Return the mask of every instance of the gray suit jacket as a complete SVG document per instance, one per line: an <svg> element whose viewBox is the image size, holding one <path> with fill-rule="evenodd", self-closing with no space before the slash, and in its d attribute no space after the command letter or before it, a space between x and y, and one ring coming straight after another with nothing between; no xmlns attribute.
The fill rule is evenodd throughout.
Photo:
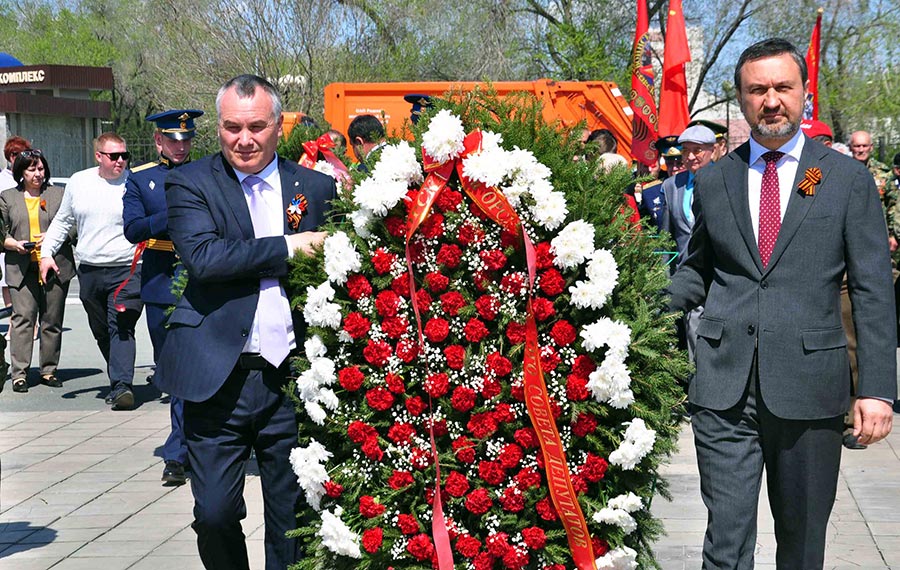
<svg viewBox="0 0 900 570"><path fill-rule="evenodd" d="M30 237L30 223L24 197L24 192L14 187L0 192L0 218L3 222L5 234L3 237L10 236L14 239L27 241ZM16 252L7 250L5 259L6 269L6 282L11 287L19 287L28 271L33 269L30 254L23 255ZM64 192L63 187L49 186L40 194L47 204L39 210L39 223L41 233L46 232L49 226L59 209ZM72 279L75 273L75 267L71 236L53 257L59 268L59 280L64 283Z"/></svg>
<svg viewBox="0 0 900 570"><path fill-rule="evenodd" d="M764 270L751 224L748 197L749 143L697 173L694 192L695 223L684 265L675 274L669 290L672 308L686 310L703 303L706 309L698 329L697 370L688 392L695 405L718 410L729 409L741 399L756 352L761 395L773 414L783 419L813 419L839 416L849 408L851 383L845 336L841 322L840 290L843 273L847 272L858 340L859 395L896 399L896 328L891 269L882 207L871 174L859 163L807 138L793 185L795 189L808 168L820 167L823 178L811 197L792 191L769 264Z"/></svg>
<svg viewBox="0 0 900 570"><path fill-rule="evenodd" d="M685 215L683 203L685 191L690 174L686 171L682 171L664 181L662 186L665 197L665 209L660 218L660 230L669 232L675 241L678 253L675 263L670 266L674 268L680 266L684 261L693 224Z"/></svg>

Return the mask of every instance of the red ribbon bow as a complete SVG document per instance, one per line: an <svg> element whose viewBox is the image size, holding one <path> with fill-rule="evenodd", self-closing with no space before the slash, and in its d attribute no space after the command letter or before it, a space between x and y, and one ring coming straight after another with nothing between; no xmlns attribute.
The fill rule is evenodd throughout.
<svg viewBox="0 0 900 570"><path fill-rule="evenodd" d="M302 145L304 152L297 162L303 166L314 170L320 154L324 160L333 166L336 172L337 176L342 182L352 180L347 168L331 149L335 148L335 143L328 134L324 134L314 140L305 142Z"/></svg>

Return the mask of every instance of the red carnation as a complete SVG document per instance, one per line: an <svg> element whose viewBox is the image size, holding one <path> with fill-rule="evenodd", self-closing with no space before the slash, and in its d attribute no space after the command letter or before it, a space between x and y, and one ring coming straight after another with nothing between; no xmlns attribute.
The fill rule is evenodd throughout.
<svg viewBox="0 0 900 570"><path fill-rule="evenodd" d="M567 377L566 386L566 392L567 398L571 401L582 401L587 399L589 395L589 392L587 388L587 379L579 377L573 373Z"/></svg>
<svg viewBox="0 0 900 570"><path fill-rule="evenodd" d="M459 345L450 345L445 348L443 352L446 359L448 368L455 370L460 370L464 367L465 349Z"/></svg>
<svg viewBox="0 0 900 570"><path fill-rule="evenodd" d="M431 560L435 554L435 550L430 538L427 534L422 533L417 535L410 540L407 546L407 551L420 561Z"/></svg>
<svg viewBox="0 0 900 570"><path fill-rule="evenodd" d="M415 396L406 400L405 405L408 412L413 416L417 416L421 414L427 407L424 401L419 396Z"/></svg>
<svg viewBox="0 0 900 570"><path fill-rule="evenodd" d="M551 346L545 346L541 348L540 354L540 358L542 370L546 373L555 370L561 361L561 358L556 350Z"/></svg>
<svg viewBox="0 0 900 570"><path fill-rule="evenodd" d="M365 518L373 518L382 514L385 510L385 506L377 502L374 497L366 495L360 498L359 505L359 511Z"/></svg>
<svg viewBox="0 0 900 570"><path fill-rule="evenodd" d="M484 238L484 232L481 228L469 223L467 223L460 227L458 234L457 239L462 245L466 246L479 241Z"/></svg>
<svg viewBox="0 0 900 570"><path fill-rule="evenodd" d="M473 435L476 439L482 439L491 435L497 430L497 423L493 412L483 412L481 413L473 414L470 418L467 424L467 428Z"/></svg>
<svg viewBox="0 0 900 570"><path fill-rule="evenodd" d="M433 458L431 453L417 447L411 450L410 460L412 465L418 469L424 469L431 465Z"/></svg>
<svg viewBox="0 0 900 570"><path fill-rule="evenodd" d="M410 298L410 284L408 275L404 274L396 277L391 281L390 290L400 297L406 298Z"/></svg>
<svg viewBox="0 0 900 570"><path fill-rule="evenodd" d="M503 230L500 235L500 242L501 248L506 249L510 247L518 249L522 243L522 239L518 231L514 232Z"/></svg>
<svg viewBox="0 0 900 570"><path fill-rule="evenodd" d="M546 566L542 569L545 570L566 570L565 566L562 564L551 564L553 565Z"/></svg>
<svg viewBox="0 0 900 570"><path fill-rule="evenodd" d="M424 335L431 343L438 343L444 341L447 337L449 333L449 322L442 318L436 317L428 320L424 328Z"/></svg>
<svg viewBox="0 0 900 570"><path fill-rule="evenodd" d="M590 483L595 483L604 478L608 465L606 460L592 453L588 453L585 462L581 467L578 473Z"/></svg>
<svg viewBox="0 0 900 570"><path fill-rule="evenodd" d="M382 291L376 296L375 305L376 310L379 316L383 318L397 316L400 298L395 292L387 290Z"/></svg>
<svg viewBox="0 0 900 570"><path fill-rule="evenodd" d="M513 478L520 489L525 490L534 487L540 487L541 475L534 467L526 467L519 471Z"/></svg>
<svg viewBox="0 0 900 570"><path fill-rule="evenodd" d="M369 390L366 394L366 400L369 407L377 411L385 411L391 408L394 403L394 396L385 388L380 386Z"/></svg>
<svg viewBox="0 0 900 570"><path fill-rule="evenodd" d="M503 356L498 352L493 352L486 357L486 361L485 363L488 370L498 377L504 377L508 375L512 372L512 365L509 359Z"/></svg>
<svg viewBox="0 0 900 570"><path fill-rule="evenodd" d="M402 317L385 317L381 323L381 329L389 339L397 339L407 332L409 325L408 321Z"/></svg>
<svg viewBox="0 0 900 570"><path fill-rule="evenodd" d="M417 343L410 339L402 339L397 343L396 352L397 357L402 361L407 364L413 361L419 353L419 347Z"/></svg>
<svg viewBox="0 0 900 570"><path fill-rule="evenodd" d="M387 373L385 380L388 390L395 394L402 394L405 390L405 386L402 377L394 373Z"/></svg>
<svg viewBox="0 0 900 570"><path fill-rule="evenodd" d="M481 542L470 535L465 534L459 537L456 542L456 550L463 556L467 558L473 558L477 554L481 547Z"/></svg>
<svg viewBox="0 0 900 570"><path fill-rule="evenodd" d="M435 201L435 206L444 211L451 211L456 209L459 204L464 200L461 192L455 191L448 188L445 188L438 196Z"/></svg>
<svg viewBox="0 0 900 570"><path fill-rule="evenodd" d="M386 341L375 341L369 338L367 345L363 350L363 355L367 362L373 366L378 367L384 366L393 352L391 347Z"/></svg>
<svg viewBox="0 0 900 570"><path fill-rule="evenodd" d="M449 284L449 278L441 273L435 272L429 272L425 278L426 284L433 293L439 293L445 291Z"/></svg>
<svg viewBox="0 0 900 570"><path fill-rule="evenodd" d="M510 342L515 345L524 343L526 338L526 328L524 324L515 322L510 322L507 326L506 335Z"/></svg>
<svg viewBox="0 0 900 570"><path fill-rule="evenodd" d="M594 536L591 537L593 554L598 557L605 555L609 550L609 545L607 541Z"/></svg>
<svg viewBox="0 0 900 570"><path fill-rule="evenodd" d="M486 220L490 218L482 209L478 204L473 201L468 204L468 208L471 214L482 220Z"/></svg>
<svg viewBox="0 0 900 570"><path fill-rule="evenodd" d="M479 552L473 560L473 565L475 570L493 570L494 566L494 557L487 552Z"/></svg>
<svg viewBox="0 0 900 570"><path fill-rule="evenodd" d="M430 419L426 419L426 427L432 429L436 437L441 437L447 434L449 430L445 419L436 420Z"/></svg>
<svg viewBox="0 0 900 570"><path fill-rule="evenodd" d="M449 377L444 373L436 373L428 376L424 384L424 389L432 398L439 398L445 395L449 389Z"/></svg>
<svg viewBox="0 0 900 570"><path fill-rule="evenodd" d="M541 519L548 521L554 521L559 519L558 514L549 497L545 497L536 503L535 508Z"/></svg>
<svg viewBox="0 0 900 570"><path fill-rule="evenodd" d="M403 534L407 535L416 534L419 530L419 523L414 515L406 514L398 514L397 526Z"/></svg>
<svg viewBox="0 0 900 570"><path fill-rule="evenodd" d="M503 447L498 455L498 461L504 469L511 469L517 466L524 456L523 449L514 443L508 443Z"/></svg>
<svg viewBox="0 0 900 570"><path fill-rule="evenodd" d="M372 287L366 277L360 274L355 274L348 277L347 286L348 296L354 300L359 300L360 298L367 297L372 294Z"/></svg>
<svg viewBox="0 0 900 570"><path fill-rule="evenodd" d="M460 310L467 305L465 298L460 293L455 291L451 291L440 296L442 310L449 316L457 316Z"/></svg>
<svg viewBox="0 0 900 570"><path fill-rule="evenodd" d="M524 508L524 497L519 488L513 486L505 489L503 494L500 498L499 501L503 510L510 512L521 512Z"/></svg>
<svg viewBox="0 0 900 570"><path fill-rule="evenodd" d="M597 367L591 358L585 355L578 355L572 365L572 373L578 377L587 380L589 376Z"/></svg>
<svg viewBox="0 0 900 570"><path fill-rule="evenodd" d="M577 333L576 329L567 321L561 320L554 324L550 332L550 336L558 346L566 346L575 341Z"/></svg>
<svg viewBox="0 0 900 570"><path fill-rule="evenodd" d="M480 488L471 492L467 497L465 505L466 509L473 514L478 515L486 513L492 507L492 501L487 490Z"/></svg>
<svg viewBox="0 0 900 570"><path fill-rule="evenodd" d="M458 412L464 413L474 408L476 395L473 389L463 386L459 386L454 389L451 398L451 406Z"/></svg>
<svg viewBox="0 0 900 570"><path fill-rule="evenodd" d="M483 383L481 391L481 395L485 400L489 400L500 394L501 390L501 384L493 378L487 376L483 379Z"/></svg>
<svg viewBox="0 0 900 570"><path fill-rule="evenodd" d="M491 321L495 319L500 309L500 303L496 298L490 295L484 295L476 300L475 307L479 314L484 320Z"/></svg>
<svg viewBox="0 0 900 570"><path fill-rule="evenodd" d="M539 321L544 321L555 315L555 309L552 302L545 298L540 297L532 300L532 305L535 317Z"/></svg>
<svg viewBox="0 0 900 570"><path fill-rule="evenodd" d="M464 436L460 436L452 442L452 448L458 460L464 463L473 463L475 458L474 444L469 439Z"/></svg>
<svg viewBox="0 0 900 570"><path fill-rule="evenodd" d="M355 391L360 388L365 377L357 366L352 366L343 369L338 372L338 377L341 387L348 391Z"/></svg>
<svg viewBox="0 0 900 570"><path fill-rule="evenodd" d="M527 427L516 430L514 434L514 438L517 443L526 449L530 449L538 447L539 443L535 430L531 427Z"/></svg>
<svg viewBox="0 0 900 570"><path fill-rule="evenodd" d="M479 252L479 256L487 269L493 271L497 271L503 268L507 262L507 258L501 250L495 249L493 250L485 250Z"/></svg>
<svg viewBox="0 0 900 570"><path fill-rule="evenodd" d="M379 446L376 438L369 438L363 443L362 448L364 455L371 460L380 462L383 457L383 452Z"/></svg>
<svg viewBox="0 0 900 570"><path fill-rule="evenodd" d="M497 423L507 423L511 422L516 418L509 403L500 403L495 406L493 413L494 418Z"/></svg>
<svg viewBox="0 0 900 570"><path fill-rule="evenodd" d="M475 318L471 318L464 327L464 335L467 341L473 343L477 343L490 334L483 322Z"/></svg>
<svg viewBox="0 0 900 570"><path fill-rule="evenodd" d="M456 244L443 244L440 248L436 256L436 262L452 269L457 267L460 262L462 254L461 250Z"/></svg>
<svg viewBox="0 0 900 570"><path fill-rule="evenodd" d="M587 492L588 485L584 478L579 475L571 475L571 481L573 489L577 494L581 494Z"/></svg>
<svg viewBox="0 0 900 570"><path fill-rule="evenodd" d="M539 550L544 548L546 544L546 536L544 532L540 527L532 526L522 530L522 536L525 543L531 550Z"/></svg>
<svg viewBox="0 0 900 570"><path fill-rule="evenodd" d="M375 527L364 531L362 535L362 545L364 550L369 553L376 553L380 548L383 541L383 532L381 528Z"/></svg>
<svg viewBox="0 0 900 570"><path fill-rule="evenodd" d="M537 268L540 270L548 269L554 265L555 257L551 250L551 246L549 242L541 242L535 245L535 255Z"/></svg>
<svg viewBox="0 0 900 570"><path fill-rule="evenodd" d="M449 474L445 483L444 487L451 496L458 497L462 497L468 492L470 485L468 480L464 474L454 471Z"/></svg>
<svg viewBox="0 0 900 570"><path fill-rule="evenodd" d="M573 434L580 437L584 437L594 432L598 426L598 422L595 416L589 413L583 412L578 414L576 420L572 424L572 430Z"/></svg>
<svg viewBox="0 0 900 570"><path fill-rule="evenodd" d="M426 243L421 237L417 236L411 240L409 244L409 252L408 259L414 264L422 264L425 260L424 254L426 249Z"/></svg>
<svg viewBox="0 0 900 570"><path fill-rule="evenodd" d="M479 269L474 272L472 276L472 280L476 287L479 291L483 291L487 290L492 281L491 277L489 276L487 272Z"/></svg>
<svg viewBox="0 0 900 570"><path fill-rule="evenodd" d="M524 383L521 381L516 381L510 385L510 396L517 401L521 402L525 402L524 391Z"/></svg>
<svg viewBox="0 0 900 570"><path fill-rule="evenodd" d="M331 480L324 482L323 486L325 490L327 496L331 498L339 498L343 491L343 487L339 484Z"/></svg>
<svg viewBox="0 0 900 570"><path fill-rule="evenodd" d="M396 469L388 480L388 483L391 488L395 490L401 489L413 484L414 480L412 474L406 471L398 471Z"/></svg>
<svg viewBox="0 0 900 570"><path fill-rule="evenodd" d="M389 428L387 437L396 444L401 445L409 443L412 438L415 434L415 429L411 424L402 422L397 422Z"/></svg>
<svg viewBox="0 0 900 570"><path fill-rule="evenodd" d="M555 268L550 268L541 274L539 286L541 291L548 296L556 296L562 293L565 287L565 280L561 273Z"/></svg>
<svg viewBox="0 0 900 570"><path fill-rule="evenodd" d="M526 284L525 275L521 272L515 272L504 276L501 280L500 287L501 290L513 296L520 296L524 294L525 282Z"/></svg>
<svg viewBox="0 0 900 570"><path fill-rule="evenodd" d="M351 441L358 444L370 439L377 437L377 432L374 427L360 421L353 421L348 426L347 433Z"/></svg>
<svg viewBox="0 0 900 570"><path fill-rule="evenodd" d="M432 239L439 237L443 234L444 217L438 213L432 213L422 223L419 228L422 235L427 238Z"/></svg>
<svg viewBox="0 0 900 570"><path fill-rule="evenodd" d="M486 549L492 556L499 557L503 556L510 548L507 534L503 532L499 532L488 535L485 541Z"/></svg>
<svg viewBox="0 0 900 570"><path fill-rule="evenodd" d="M382 275L390 272L390 270L396 258L396 256L382 248L378 248L372 256L372 262L377 273Z"/></svg>
<svg viewBox="0 0 900 570"><path fill-rule="evenodd" d="M389 234L394 237L404 237L407 230L407 225L404 219L397 216L389 216L383 220Z"/></svg>
<svg viewBox="0 0 900 570"><path fill-rule="evenodd" d="M480 461L478 467L478 476L487 483L494 486L499 485L506 477L506 472L498 461Z"/></svg>

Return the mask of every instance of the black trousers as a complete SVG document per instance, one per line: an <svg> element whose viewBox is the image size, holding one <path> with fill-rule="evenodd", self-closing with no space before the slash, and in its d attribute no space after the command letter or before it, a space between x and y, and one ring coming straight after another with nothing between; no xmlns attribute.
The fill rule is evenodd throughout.
<svg viewBox="0 0 900 570"><path fill-rule="evenodd" d="M757 510L762 471L764 466L777 543L776 563L779 570L821 570L823 566L827 524L835 498L842 447L843 416L818 420L785 420L772 415L759 393L758 374L755 362L745 394L735 407L722 411L694 407L692 419L701 485L701 494L708 511L708 522L703 549L703 570L753 570L757 530Z"/></svg>
<svg viewBox="0 0 900 570"><path fill-rule="evenodd" d="M136 350L135 329L143 307L140 297L140 266L114 302L113 296L115 291L129 275L130 266L104 267L81 263L77 271L80 288L79 295L87 315L90 329L107 364L111 388L121 382L130 386L133 381ZM125 307L125 311L118 311L115 306L117 303Z"/></svg>
<svg viewBox="0 0 900 570"><path fill-rule="evenodd" d="M206 402L184 402L184 425L192 471L191 484L195 502L193 527L196 532L201 560L207 570L249 570L249 564L245 540L240 521L246 517L246 506L243 496L246 464L250 457L251 450L255 451L260 473L264 506L266 570L283 570L298 558L298 541L284 537L285 532L297 526L296 511L300 490L289 460L290 451L297 446L298 423L293 404L283 391L289 366L285 364L278 370L271 367L262 371L234 370L216 394Z"/></svg>

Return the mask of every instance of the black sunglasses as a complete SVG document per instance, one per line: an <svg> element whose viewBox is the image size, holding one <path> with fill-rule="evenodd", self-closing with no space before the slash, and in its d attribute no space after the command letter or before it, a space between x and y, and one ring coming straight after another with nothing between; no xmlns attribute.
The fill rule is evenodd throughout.
<svg viewBox="0 0 900 570"><path fill-rule="evenodd" d="M19 152L17 156L19 156L26 159L31 158L38 158L43 156L41 149L29 149L25 150Z"/></svg>
<svg viewBox="0 0 900 570"><path fill-rule="evenodd" d="M121 152L110 152L96 151L99 153L105 155L112 161L117 161L121 158L126 161L130 160L131 155L129 151Z"/></svg>

